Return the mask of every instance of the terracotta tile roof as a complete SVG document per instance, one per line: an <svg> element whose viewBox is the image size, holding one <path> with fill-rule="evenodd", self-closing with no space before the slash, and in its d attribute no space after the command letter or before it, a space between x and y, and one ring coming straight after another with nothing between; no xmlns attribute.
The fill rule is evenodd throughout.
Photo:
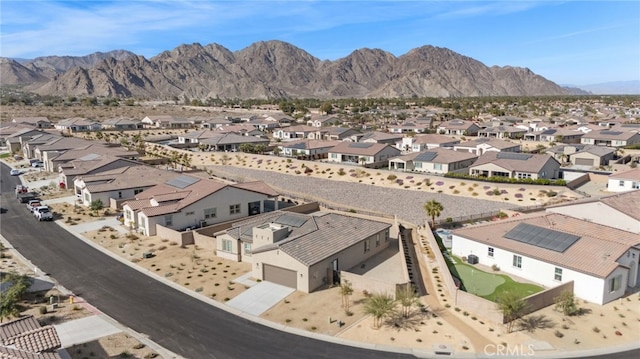
<svg viewBox="0 0 640 359"><path fill-rule="evenodd" d="M585 139L608 140L628 140L632 138L640 136L637 132L627 130L623 130L607 129L608 130L592 131L586 134L581 138Z"/></svg>
<svg viewBox="0 0 640 359"><path fill-rule="evenodd" d="M541 215L524 216L461 229L454 230L453 234L495 247L587 274L601 278L606 278L619 264L615 261L631 247L640 245L640 235L606 226L555 213ZM503 236L520 223L524 223L561 232L579 236L580 238L564 252L558 252L509 239Z"/></svg>
<svg viewBox="0 0 640 359"><path fill-rule="evenodd" d="M640 167L626 171L610 175L609 177L610 179L629 180L640 180ZM640 204L637 205L640 206Z"/></svg>
<svg viewBox="0 0 640 359"><path fill-rule="evenodd" d="M282 142L277 144L283 148L304 149L312 150L310 149L331 148L337 145L343 141L336 140L319 140L304 139L295 141L287 142Z"/></svg>
<svg viewBox="0 0 640 359"><path fill-rule="evenodd" d="M454 149L461 148L477 148L477 146L486 144L497 149L504 149L509 148L520 147L520 144L514 143L509 141L493 138L482 137L480 138L458 144L454 146Z"/></svg>
<svg viewBox="0 0 640 359"><path fill-rule="evenodd" d="M83 181L88 191L94 193L105 192L122 189L150 187L162 183L179 176L179 174L175 172L158 169L154 167L142 165L132 165L123 167L93 175L86 175L77 179Z"/></svg>
<svg viewBox="0 0 640 359"><path fill-rule="evenodd" d="M250 191L264 194L273 197L278 196L280 192L277 192L271 187L263 181L253 181L251 182L247 182L234 184L229 186Z"/></svg>
<svg viewBox="0 0 640 359"><path fill-rule="evenodd" d="M342 142L328 151L331 153L338 153L350 155L361 155L372 156L377 154L390 145L382 143L364 143L360 142L356 143L350 142ZM401 152L394 147L393 148L399 153Z"/></svg>
<svg viewBox="0 0 640 359"><path fill-rule="evenodd" d="M617 210L639 221L640 221L640 190L635 190L600 198L600 201L608 206Z"/></svg>
<svg viewBox="0 0 640 359"><path fill-rule="evenodd" d="M442 164L448 164L468 160L477 158L477 155L468 152L456 151L444 148L435 148L420 152L416 152L391 159L391 161L399 160L404 161L409 161Z"/></svg>
<svg viewBox="0 0 640 359"><path fill-rule="evenodd" d="M38 321L32 316L28 316L5 323L0 324L0 358L15 359L59 359L60 357L55 351L62 346L54 326L47 326L41 327Z"/></svg>
<svg viewBox="0 0 640 359"><path fill-rule="evenodd" d="M491 163L497 166L511 171L515 171L531 173L537 173L543 168L548 161L553 161L558 162L554 158L546 154L529 154L528 158L524 159L524 153L522 159L499 158L503 152L496 152L490 151L482 154L478 159L471 167L475 167L486 164Z"/></svg>
<svg viewBox="0 0 640 359"><path fill-rule="evenodd" d="M400 140L405 136L402 134L396 134L377 131L371 131L373 132L368 132L363 134L362 139L361 137L360 142L363 142L367 140L381 141L390 140Z"/></svg>
<svg viewBox="0 0 640 359"><path fill-rule="evenodd" d="M436 134L423 134L414 136L414 143L421 144L434 144L455 143L459 143L460 141L447 136L440 135Z"/></svg>

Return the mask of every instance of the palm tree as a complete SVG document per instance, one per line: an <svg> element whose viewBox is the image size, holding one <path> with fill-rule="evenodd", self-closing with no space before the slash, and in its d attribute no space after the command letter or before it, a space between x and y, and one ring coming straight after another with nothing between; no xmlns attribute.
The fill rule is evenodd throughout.
<svg viewBox="0 0 640 359"><path fill-rule="evenodd" d="M373 316L374 321L373 325L375 329L381 328L382 320L383 318L388 315L392 312L395 306L395 301L391 295L387 294L382 294L378 293L371 296L366 302L364 308L364 312Z"/></svg>
<svg viewBox="0 0 640 359"><path fill-rule="evenodd" d="M443 211L443 207L441 203L440 203L435 200L430 200L429 202L425 203L424 207L423 207L429 217L431 217L432 228L435 228L435 217L439 217L442 211Z"/></svg>
<svg viewBox="0 0 640 359"><path fill-rule="evenodd" d="M525 301L523 296L515 292L505 291L501 296L497 298L497 303L498 308L502 313L507 323L507 330L509 333L512 332L514 322L518 319L525 315L529 310L529 304Z"/></svg>

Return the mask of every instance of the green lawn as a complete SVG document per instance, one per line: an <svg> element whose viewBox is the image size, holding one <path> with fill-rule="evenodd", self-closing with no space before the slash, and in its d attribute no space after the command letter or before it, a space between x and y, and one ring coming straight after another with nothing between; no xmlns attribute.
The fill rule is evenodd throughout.
<svg viewBox="0 0 640 359"><path fill-rule="evenodd" d="M464 263L458 258L454 257L456 262L453 266L456 270L451 273L460 279L466 291L491 301L495 302L500 293L507 291L519 293L524 297L542 291L542 287L533 284L517 282L508 276L503 274L484 272L471 265Z"/></svg>

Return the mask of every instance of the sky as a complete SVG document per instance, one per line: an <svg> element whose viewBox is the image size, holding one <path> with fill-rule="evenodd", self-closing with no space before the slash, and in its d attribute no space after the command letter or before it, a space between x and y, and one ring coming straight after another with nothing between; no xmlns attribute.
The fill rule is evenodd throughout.
<svg viewBox="0 0 640 359"><path fill-rule="evenodd" d="M83 56L92 53L123 49L150 58L182 44L219 44L232 51L241 50L258 41L279 40L290 43L321 60L337 60L360 48L377 48L400 56L415 48L427 45L447 48L459 54L470 57L487 65L524 67L560 85L586 85L617 81L640 80L640 0L601 1L544 1L501 0L497 1L439 1L425 0L359 1L320 0L274 1L264 0L242 1L176 0L54 1L32 0L0 0L0 57L32 59L41 56Z"/></svg>

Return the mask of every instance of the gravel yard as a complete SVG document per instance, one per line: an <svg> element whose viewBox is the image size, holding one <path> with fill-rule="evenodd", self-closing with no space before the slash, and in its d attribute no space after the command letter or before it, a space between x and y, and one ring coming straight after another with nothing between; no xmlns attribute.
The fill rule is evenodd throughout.
<svg viewBox="0 0 640 359"><path fill-rule="evenodd" d="M298 193L302 196L312 196L322 201L332 202L348 208L358 209L389 214L397 214L400 219L418 225L424 224L426 216L423 206L427 201L434 199L442 204L443 208L440 218L468 216L505 209L511 209L519 207L514 204L436 193L428 193L424 191L392 188L361 183L356 183L319 178L291 175L265 170L259 170L241 167L216 165L206 166L215 174L244 179L244 181L261 180L278 190L285 190L289 192Z"/></svg>

